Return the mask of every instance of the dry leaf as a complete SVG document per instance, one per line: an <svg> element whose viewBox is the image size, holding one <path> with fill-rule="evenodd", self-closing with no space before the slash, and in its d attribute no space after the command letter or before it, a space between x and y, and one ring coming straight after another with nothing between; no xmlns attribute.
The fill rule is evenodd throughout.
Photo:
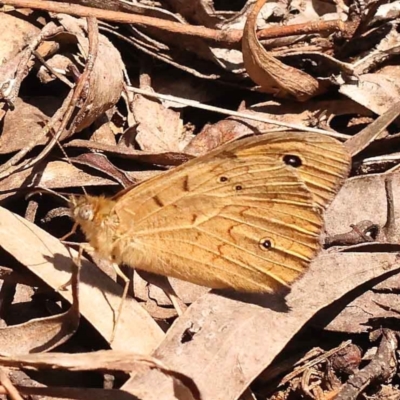
<svg viewBox="0 0 400 400"><path fill-rule="evenodd" d="M399 85L400 69L397 67L393 67L391 73L386 69L386 73L374 73L361 75L356 82L341 85L339 91L354 101L373 111L376 114L381 115L400 98L400 83Z"/></svg>
<svg viewBox="0 0 400 400"><path fill-rule="evenodd" d="M246 70L252 80L261 86L261 90L268 93L272 93L280 97L292 96L299 101L305 101L317 94L319 87L318 81L306 73L300 70L284 64L267 52L257 39L256 30L256 20L259 12L267 0L258 0L249 15L243 33L242 46L243 58Z"/></svg>
<svg viewBox="0 0 400 400"><path fill-rule="evenodd" d="M185 373L195 381L204 400L231 400L238 399L240 395L259 373L266 368L300 329L313 315L359 285L380 276L389 276L399 271L400 264L395 254L343 254L317 256L304 277L295 283L285 305L275 297L262 297L263 307L252 303L227 298L213 292L207 294L194 303L187 311L170 329L166 338L153 354L176 370ZM167 378L154 371L133 378L122 387L144 400L156 399L171 400L175 397Z"/></svg>
<svg viewBox="0 0 400 400"><path fill-rule="evenodd" d="M55 290L68 281L70 277L72 261L71 255L76 258L76 252L71 249L67 250L56 238L24 219L0 207L0 246ZM115 314L119 306L122 292L122 288L110 279L95 266L88 261L84 261L81 272L80 295L80 312L104 338L108 339L111 335L114 325ZM135 300L129 298L124 302L124 307L112 347L117 350L125 350L134 351L141 354L147 354L155 348L164 336L163 332L151 318ZM59 292L62 297L71 302L71 290Z"/></svg>
<svg viewBox="0 0 400 400"><path fill-rule="evenodd" d="M374 223L382 226L386 223L387 213L386 205L387 201L383 183L388 176L387 174L380 174L374 175L355 177L348 179L328 209L326 215L326 224L325 228L328 235L334 235L347 230L351 224L355 224L361 221L370 220ZM393 191L394 203L397 208L400 203L400 174L395 173L390 175L393 177ZM400 225L400 215L396 217L396 224Z"/></svg>
<svg viewBox="0 0 400 400"><path fill-rule="evenodd" d="M49 351L65 342L75 333L78 328L80 319L78 294L79 276L77 268L74 268L72 281L73 303L68 311L54 316L34 319L22 324L15 325L0 329L0 354L8 356L18 354L43 352Z"/></svg>
<svg viewBox="0 0 400 400"><path fill-rule="evenodd" d="M170 152L161 153L157 153L134 150L121 146L112 146L79 139L76 139L66 144L65 147L87 148L95 150L100 150L115 155L130 159L137 160L141 162L159 165L179 165L194 157L187 154Z"/></svg>
<svg viewBox="0 0 400 400"><path fill-rule="evenodd" d="M4 123L0 140L0 153L5 154L17 151L28 145L31 141L36 140L37 145L48 143L48 137L43 135L39 136L43 129L43 126L48 122L50 118L62 104L61 99L56 97L44 96L36 96L28 98L18 98L14 101L15 109L6 113L4 119Z"/></svg>
<svg viewBox="0 0 400 400"><path fill-rule="evenodd" d="M383 130L387 128L400 114L400 102L398 102L393 105L384 113L376 120L360 132L346 141L345 146L350 154L354 156L363 150L381 134Z"/></svg>
<svg viewBox="0 0 400 400"><path fill-rule="evenodd" d="M193 399L199 400L200 398L197 386L192 380L183 374L175 372L153 357L127 352L122 352L105 350L96 352L76 354L54 353L44 354L18 355L5 357L0 355L0 365L17 368L34 369L38 370L43 369L61 369L71 371L91 371L95 370L106 371L114 371L118 370L131 373L142 371L148 369L155 369L172 378L174 385L178 390L186 389L190 395L189 397L183 397L177 394L177 398L182 400Z"/></svg>
<svg viewBox="0 0 400 400"><path fill-rule="evenodd" d="M63 188L86 186L95 186L116 185L115 180L109 179L91 174L79 169L65 161L52 161L40 163L40 168L33 167L23 171L11 175L5 179L0 181L0 201L14 195L16 191L21 195L22 189L29 189L38 186L44 187L52 189Z"/></svg>
<svg viewBox="0 0 400 400"><path fill-rule="evenodd" d="M103 35L99 34L99 45L96 60L90 78L90 83L88 86L88 91L85 95L84 104L80 105L81 113L78 118L77 125L73 127L74 131L69 133L78 132L89 126L101 115L115 105L120 98L123 86L123 72L124 66L119 52L109 40ZM58 14L57 17L67 31L74 34L86 56L88 52L88 40L84 32L83 21L73 17L63 14ZM109 67L112 63L112 68Z"/></svg>
<svg viewBox="0 0 400 400"><path fill-rule="evenodd" d="M375 329L379 329L387 324L390 320L394 321L399 318L400 308L400 299L398 295L400 288L400 279L398 273L394 276L389 278L360 294L353 297L333 320L327 324L324 315L314 321L312 326L319 327L331 331L347 333L348 334L356 334L367 333Z"/></svg>
<svg viewBox="0 0 400 400"><path fill-rule="evenodd" d="M283 122L305 126L316 127L328 130L333 130L332 124L339 118L350 118L357 115L364 116L372 114L369 110L350 100L325 101L318 101L314 100L303 103L284 101L270 101L263 103L253 105L249 108L242 107L239 111L248 113L252 115L260 116ZM276 130L277 126L273 124L236 117L230 117L211 125L205 125L201 132L195 136L191 142L183 149L186 153L198 156L206 153L218 146L229 141L252 134L265 133Z"/></svg>
<svg viewBox="0 0 400 400"><path fill-rule="evenodd" d="M153 152L157 153L162 152L178 152L182 150L181 144L185 137L181 117L179 112L167 108L162 104L156 100L147 98L141 95L136 95L133 104L133 112L135 119L138 124L136 128L137 133L136 140L143 151Z"/></svg>

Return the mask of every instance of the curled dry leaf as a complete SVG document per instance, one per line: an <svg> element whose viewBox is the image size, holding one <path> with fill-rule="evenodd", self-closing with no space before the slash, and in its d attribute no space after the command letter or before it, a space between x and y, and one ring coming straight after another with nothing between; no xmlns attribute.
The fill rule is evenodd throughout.
<svg viewBox="0 0 400 400"><path fill-rule="evenodd" d="M79 308L79 296L78 292L79 278L79 272L76 266L72 272L72 283L71 281L73 303L68 311L54 316L34 319L22 324L15 325L0 329L0 354L5 355L25 354L49 351L67 341L78 329L80 317Z"/></svg>
<svg viewBox="0 0 400 400"><path fill-rule="evenodd" d="M69 280L73 263L72 258L77 256L76 252L63 246L60 241L33 224L1 207L0 209L0 246L44 281L51 287L56 290ZM84 259L81 271L80 296L80 312L105 339L109 339L114 328L115 314L119 308L122 288L110 279L93 264ZM112 347L117 350L128 350L143 354L149 354L160 342L164 335L159 327L135 300L128 298L125 302ZM71 303L71 290L66 291L60 291L60 295Z"/></svg>
<svg viewBox="0 0 400 400"><path fill-rule="evenodd" d="M68 96L64 99L66 93L62 87L58 91L58 97L54 98L34 95L21 99L17 98L20 82L14 88L13 101L16 110L7 112L2 133L0 152L4 154L20 150L30 150L36 146L45 144L51 137L46 126L48 123L55 132L59 128L62 116L68 108L70 101ZM99 35L99 44L96 58L87 88L75 120L61 135L61 140L91 125L97 118L116 104L120 97L123 85L123 64L119 53L109 40L103 35ZM51 52L46 56L58 57L70 51L69 45L65 45L65 31L60 35L55 27L55 23L49 23L31 39L32 32L20 31L24 25L14 24L15 36L22 35L30 40L14 58L24 58L29 59L33 57L31 53L40 43L49 43L42 40L52 33L54 43L58 40L58 53L52 56ZM84 58L88 55L88 40L84 31L79 25L79 19L59 14L58 16L67 31L74 35ZM21 75L20 70L26 70L20 80L24 78L32 68L33 62L29 62L29 68L11 59L1 67L6 76ZM7 21L7 14L1 13L2 27ZM74 65L78 72L79 61L75 66L69 59L69 65ZM52 64L52 58L45 60ZM109 68L110 62L113 64L113 68Z"/></svg>
<svg viewBox="0 0 400 400"><path fill-rule="evenodd" d="M193 158L193 156L183 153L168 152L162 153L157 153L135 150L120 146L112 146L80 139L75 139L65 145L65 147L88 148L94 150L100 150L113 155L117 155L121 157L136 160L144 163L148 163L158 165L170 165L174 166L179 165Z"/></svg>
<svg viewBox="0 0 400 400"><path fill-rule="evenodd" d="M95 352L70 354L62 353L36 354L24 354L9 356L0 356L0 364L4 366L37 370L50 369L66 370L71 371L123 371L129 373L133 373L142 372L149 369L156 369L172 379L177 399L184 400L200 400L199 390L193 380L181 373L175 372L154 357L142 355L130 352L104 350ZM29 388L23 388L22 393L37 394L46 394L50 395L48 391L40 389L32 392ZM85 399L90 398L86 392L84 397L74 397L74 388L65 388L63 398L69 389L71 398L80 398ZM120 399L124 398L121 392L112 390L113 395L112 399ZM93 398L108 398L100 395L101 391L97 389L99 397Z"/></svg>
<svg viewBox="0 0 400 400"><path fill-rule="evenodd" d="M0 68L1 84L3 83L3 79L8 77L4 69L10 61L19 54L22 49L24 49L31 39L35 37L39 32L39 28L32 23L26 20L22 13L17 12L13 15L10 13L2 13L1 15L0 40L0 56L1 64Z"/></svg>
<svg viewBox="0 0 400 400"><path fill-rule="evenodd" d="M123 72L124 66L119 52L107 38L103 35L99 34L99 45L95 63L91 74L87 92L85 95L84 103L80 107L83 111L79 118L75 127L74 132L70 130L70 134L80 131L89 126L101 115L115 105L120 98L123 86ZM89 46L87 37L82 26L83 21L65 14L58 14L58 19L67 31L75 35L81 48L87 55Z"/></svg>
<svg viewBox="0 0 400 400"><path fill-rule="evenodd" d="M92 371L96 370L105 371L122 371L130 373L147 369L156 369L187 386L192 391L193 397L199 399L198 389L192 380L184 375L176 372L172 370L154 357L128 352L106 350L88 353L67 354L63 353L35 354L28 355L0 356L0 364L3 366L32 369L60 369L72 371Z"/></svg>
<svg viewBox="0 0 400 400"><path fill-rule="evenodd" d="M259 12L267 0L258 0L249 15L243 33L242 46L243 58L246 70L252 80L261 86L261 90L282 97L290 96L299 101L305 101L316 95L319 89L319 84L317 80L308 74L300 70L284 64L267 52L258 40L256 33L256 20Z"/></svg>
<svg viewBox="0 0 400 400"><path fill-rule="evenodd" d="M77 168L69 163L64 161L52 161L40 163L40 168L33 167L28 169L11 175L5 179L0 180L0 200L4 200L18 192L22 195L22 189L30 189L34 185L52 189L77 187L82 186L97 186L116 185L115 180L94 175Z"/></svg>
<svg viewBox="0 0 400 400"><path fill-rule="evenodd" d="M48 136L41 134L43 127L62 104L62 100L58 97L42 96L36 96L31 98L17 98L14 102L15 109L7 112L3 120L3 125L0 140L0 154L6 154L20 150L33 140L36 140L36 145L42 145L48 142Z"/></svg>
<svg viewBox="0 0 400 400"><path fill-rule="evenodd" d="M135 181L129 177L129 175L111 163L105 155L97 153L86 153L70 159L71 161L79 164L86 165L99 171L121 184L122 188L123 187L131 186Z"/></svg>

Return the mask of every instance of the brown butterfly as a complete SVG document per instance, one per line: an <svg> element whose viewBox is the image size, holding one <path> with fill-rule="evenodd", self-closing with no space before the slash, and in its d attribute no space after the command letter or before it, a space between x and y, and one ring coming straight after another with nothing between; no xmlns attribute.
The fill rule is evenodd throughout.
<svg viewBox="0 0 400 400"><path fill-rule="evenodd" d="M338 191L350 169L350 157L341 143L331 138L313 133L295 132L281 132L245 138L229 143L150 180L121 192L112 198L85 196L73 202L73 215L98 255L116 263L214 288L232 288L239 291L256 292L276 292L288 286L305 271L320 247L320 234L323 224L322 213Z"/></svg>

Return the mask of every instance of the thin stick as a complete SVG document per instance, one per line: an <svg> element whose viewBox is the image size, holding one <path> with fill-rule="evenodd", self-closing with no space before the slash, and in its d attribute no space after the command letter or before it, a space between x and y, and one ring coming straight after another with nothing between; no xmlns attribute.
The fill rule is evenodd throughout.
<svg viewBox="0 0 400 400"><path fill-rule="evenodd" d="M129 279L123 272L116 263L112 264L114 270L119 277L124 280L124 284L123 295L122 293L120 304L117 311L117 315L115 320L113 329L111 337L109 342L112 343L115 337L116 331L122 312L124 303L128 293L129 285L130 281Z"/></svg>
<svg viewBox="0 0 400 400"><path fill-rule="evenodd" d="M175 102L197 108L220 113L226 115L233 116L255 121L263 122L298 130L318 133L334 137L343 140L347 140L350 136L338 133L315 128L308 127L287 122L279 121L269 118L252 115L247 113L239 112L213 106L205 105L197 101L177 97L170 95L160 94L130 86L127 86L127 89L137 94L139 94L154 98Z"/></svg>
<svg viewBox="0 0 400 400"><path fill-rule="evenodd" d="M70 82L67 78L60 73L55 70L52 66L48 64L46 60L35 50L33 50L33 53L38 60L47 68L47 70L61 81L67 85L70 89L74 89L74 84Z"/></svg>
<svg viewBox="0 0 400 400"><path fill-rule="evenodd" d="M2 0L2 4L51 12L68 14L83 17L95 17L101 20L154 27L158 29L186 36L196 37L218 43L223 43L227 45L239 45L242 38L242 29L234 29L224 30L207 28L203 26L197 26L169 20L130 13L83 6L76 4L42 0ZM324 32L341 31L345 33L353 27L354 23L336 20L332 21L322 21L293 25L274 27L262 30L258 35L259 39L265 39L305 34Z"/></svg>
<svg viewBox="0 0 400 400"><path fill-rule="evenodd" d="M86 86L90 79L97 56L99 43L97 19L89 17L87 20L89 44L89 53L87 57L87 60L84 71L77 84L73 95L60 127L50 141L39 155L24 165L24 169L30 168L48 155L52 149L58 142L72 115L77 103L86 87Z"/></svg>
<svg viewBox="0 0 400 400"><path fill-rule="evenodd" d="M20 395L18 391L12 383L8 376L5 372L3 368L1 368L0 371L0 381L2 386L6 389L7 395L9 395L10 399L15 400L23 400L22 396Z"/></svg>

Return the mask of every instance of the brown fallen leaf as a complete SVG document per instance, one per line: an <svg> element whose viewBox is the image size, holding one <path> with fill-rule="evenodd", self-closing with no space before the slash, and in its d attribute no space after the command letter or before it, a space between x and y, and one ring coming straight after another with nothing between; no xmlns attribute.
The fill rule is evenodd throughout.
<svg viewBox="0 0 400 400"><path fill-rule="evenodd" d="M342 332L348 334L356 334L367 333L374 329L378 329L382 326L388 325L389 321L397 321L400 316L400 300L398 294L400 290L400 279L398 274L376 285L368 290L365 290L355 298L353 297L332 321L327 324L326 319L322 316L313 322L313 327L322 327L326 330L334 332Z"/></svg>
<svg viewBox="0 0 400 400"><path fill-rule="evenodd" d="M18 98L14 101L15 109L7 113L3 119L4 123L0 140L0 154L6 154L20 150L37 137L37 145L43 145L48 141L48 137L44 135L38 136L42 131L44 125L61 105L61 99L54 96L37 96L28 98Z"/></svg>
<svg viewBox="0 0 400 400"><path fill-rule="evenodd" d="M342 100L322 101L314 100L299 104L298 102L292 101L269 101L258 104L255 104L248 108L243 106L238 110L250 115L260 116L280 122L305 126L316 127L329 130L333 130L331 125L333 121L339 118L344 118L348 116L359 115L363 116L373 114L368 110L348 99ZM260 133L264 133L278 129L275 124L252 120L247 119L234 116L219 121L213 124L207 124L203 128L190 142L184 149L186 153L198 156L206 153L219 145L244 136Z"/></svg>
<svg viewBox="0 0 400 400"><path fill-rule="evenodd" d="M115 105L120 98L123 86L123 71L124 65L120 53L109 40L105 35L98 34L98 49L96 58L85 95L84 103L80 105L80 110L74 124L67 130L69 134L81 131L92 124L98 117ZM89 44L85 30L87 31L86 23L79 19L65 14L57 14L57 18L66 31L72 33L75 37L85 55L88 54ZM70 135L63 135L64 137Z"/></svg>
<svg viewBox="0 0 400 400"><path fill-rule="evenodd" d="M87 148L95 150L100 150L113 155L117 155L121 157L141 161L139 162L161 165L172 165L174 166L179 165L189 160L194 157L184 153L169 152L157 153L135 150L121 146L112 146L81 139L76 139L64 145L66 147Z"/></svg>
<svg viewBox="0 0 400 400"><path fill-rule="evenodd" d="M377 174L366 176L354 177L347 180L327 211L325 228L328 235L333 235L342 233L353 224L366 220L370 220L374 223L382 226L386 223L387 213L386 206L385 179L389 174ZM394 173L390 174L393 179L393 190L394 202L397 207L400 203L400 174ZM396 215L396 224L400 223L400 216Z"/></svg>
<svg viewBox="0 0 400 400"><path fill-rule="evenodd" d="M326 233L333 236L341 233L353 224L369 220L373 224L382 227L387 224L387 208L382 205L387 203L385 185L385 181L389 176L394 180L392 185L394 206L396 208L400 201L400 174L386 174L357 177L347 180L328 210L326 216ZM388 318L398 318L400 310L400 301L398 293L400 286L399 276L395 275L370 289L362 292L345 306L331 322L322 319L314 321L316 326L322 325L329 330L350 333L361 333L366 332L372 328L379 328L384 320ZM375 243L361 245L360 251L374 251L372 246L376 247L376 251L398 251L398 246ZM394 221L397 227L400 222L399 217L395 217ZM357 246L353 246L353 251L357 251Z"/></svg>
<svg viewBox="0 0 400 400"><path fill-rule="evenodd" d="M307 321L318 312L356 287L370 280L378 278L383 279L399 271L400 265L396 254L386 253L373 254L339 253L317 257L304 277L295 283L290 294L286 298L286 306L277 297L262 297L262 306L250 302L231 299L223 296L214 291L207 294L194 303L187 311L169 330L166 338L153 354L176 370L183 372L192 378L198 386L204 400L236 400L249 384L266 368ZM144 400L157 399L169 400L174 398L173 392L167 378L153 371L133 377L122 387Z"/></svg>
<svg viewBox="0 0 400 400"><path fill-rule="evenodd" d="M89 173L78 168L65 161L52 161L40 163L40 168L32 167L23 171L13 174L6 178L0 181L0 200L3 200L14 195L17 192L21 195L24 189L28 190L34 186L39 186L51 189L76 187L83 186L111 186L117 184L114 179L111 179Z"/></svg>
<svg viewBox="0 0 400 400"><path fill-rule="evenodd" d="M317 80L308 74L300 70L284 64L267 52L258 40L256 33L256 24L257 16L263 6L267 0L258 0L251 11L247 19L243 33L242 44L243 59L246 70L252 80L261 86L261 90L268 93L272 93L280 97L292 96L299 101L305 101L316 95L319 89L319 84Z"/></svg>
<svg viewBox="0 0 400 400"><path fill-rule="evenodd" d="M76 257L77 252L62 245L60 241L33 224L3 208L0 208L0 246L55 290L68 281L71 273L72 257ZM81 272L80 295L80 312L105 339L109 339L114 328L115 316L119 306L122 292L122 287L111 280L93 264L83 259ZM114 341L111 346L117 350L128 350L143 354L149 354L160 342L164 335L159 327L139 304L132 298L128 297L125 302ZM71 290L58 292L64 299L70 302L72 301Z"/></svg>
<svg viewBox="0 0 400 400"><path fill-rule="evenodd" d="M110 178L118 182L122 187L126 187L130 186L135 183L135 180L131 179L128 174L123 171L115 166L105 155L97 153L86 153L69 159L73 163L85 165L97 170L101 172Z"/></svg>
<svg viewBox="0 0 400 400"><path fill-rule="evenodd" d="M185 139L185 134L182 121L181 112L166 107L160 101L140 95L135 95L131 106L134 118L137 124L135 139L140 146L141 150L151 152L177 152L181 151L183 147L182 143ZM140 78L140 88L150 90L152 89L151 68L146 62L142 62L142 72Z"/></svg>
<svg viewBox="0 0 400 400"><path fill-rule="evenodd" d="M364 129L346 141L345 146L351 155L354 156L363 150L381 134L383 130L387 128L400 114L400 102L398 102L393 105L385 112L373 122Z"/></svg>
<svg viewBox="0 0 400 400"><path fill-rule="evenodd" d="M200 399L199 392L196 386L192 380L183 374L175 372L154 357L142 355L130 352L104 350L95 352L70 354L65 353L31 354L24 354L9 356L0 356L0 365L9 367L31 369L37 370L44 369L58 369L72 371L122 371L130 373L137 372L149 369L155 369L172 378L175 385L185 386L191 393L193 399ZM178 397L186 400L186 398Z"/></svg>
<svg viewBox="0 0 400 400"><path fill-rule="evenodd" d="M138 400L137 397L125 391L120 390L116 390L92 388L83 388L61 387L57 386L51 387L28 387L16 385L16 387L20 393L26 396L38 396L47 400L85 400L89 399L104 400ZM183 399L181 400L192 400L193 398Z"/></svg>
<svg viewBox="0 0 400 400"><path fill-rule="evenodd" d="M72 284L71 282L73 303L68 311L54 316L34 319L24 323L10 326L0 329L0 354L5 355L36 353L39 352L49 351L54 348L65 342L75 333L78 328L80 319L78 286L79 284L79 269L75 266L72 273Z"/></svg>
<svg viewBox="0 0 400 400"><path fill-rule="evenodd" d="M400 96L400 87L399 83L400 71L399 65L392 69L392 71L387 70L383 73L371 73L360 75L358 78L357 84L352 83L348 83L341 85L339 91L344 95L355 101L379 115L383 114L393 103L397 102Z"/></svg>

